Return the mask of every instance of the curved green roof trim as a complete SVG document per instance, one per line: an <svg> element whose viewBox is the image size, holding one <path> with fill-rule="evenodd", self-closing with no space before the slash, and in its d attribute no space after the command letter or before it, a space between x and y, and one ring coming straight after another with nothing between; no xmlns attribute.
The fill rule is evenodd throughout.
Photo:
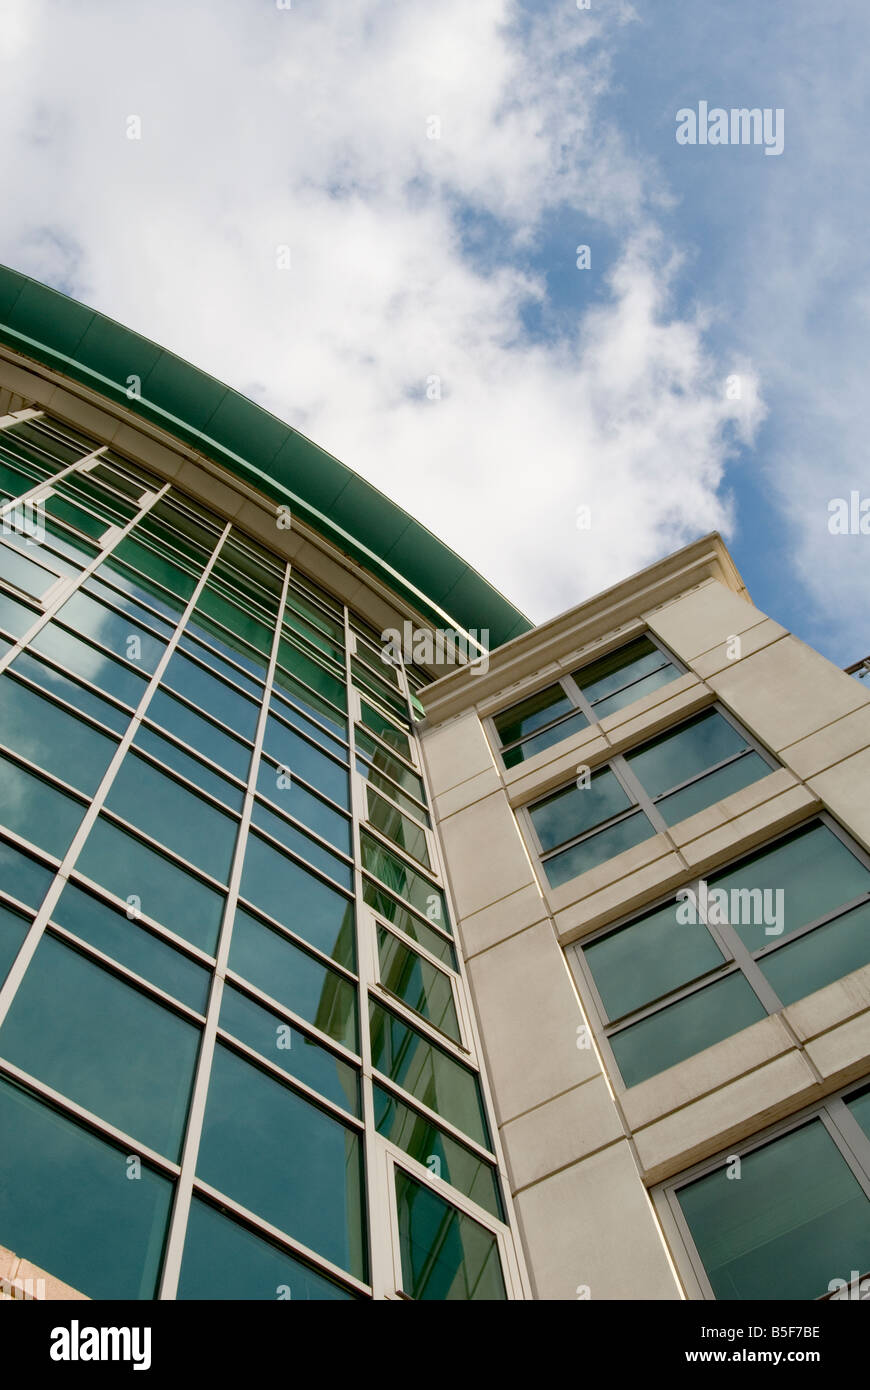
<svg viewBox="0 0 870 1390"><path fill-rule="evenodd" d="M224 467L297 515L430 618L435 625L489 631L492 649L533 627L530 621L463 560L411 516L326 451L242 395L173 354L88 307L12 269L0 266L0 340L12 349L84 385L156 425ZM133 374L141 380L141 398L127 397L127 379Z"/></svg>

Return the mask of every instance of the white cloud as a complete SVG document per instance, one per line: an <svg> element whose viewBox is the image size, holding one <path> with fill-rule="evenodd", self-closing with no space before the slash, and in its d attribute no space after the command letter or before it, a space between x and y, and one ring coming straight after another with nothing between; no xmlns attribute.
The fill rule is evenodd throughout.
<svg viewBox="0 0 870 1390"><path fill-rule="evenodd" d="M597 11L557 8L518 36L507 0L295 3L290 11L242 2L133 6L29 0L12 5L2 55L0 178L15 191L0 238L0 259L56 284L251 394L395 498L539 620L567 607L710 528L730 526L730 503L722 482L734 430L747 440L763 413L751 364L743 364L743 400L726 399L724 378L735 367L714 362L705 346L703 318L678 315L671 296L678 261L657 232L655 172L625 151L618 129L601 120L598 103L609 84L609 32L632 19L629 6ZM578 208L578 242L593 219L620 235L622 248L604 294L558 342L533 342L523 333L522 309L546 290L520 267L547 210L563 203ZM494 220L490 257L465 257L456 210L469 206ZM142 117L142 141L125 138L130 114ZM578 532L575 512L591 507L593 529ZM276 268L276 247L291 247L291 270ZM425 399L429 376L441 377L442 399ZM440 139L426 138L431 116L440 118Z"/></svg>

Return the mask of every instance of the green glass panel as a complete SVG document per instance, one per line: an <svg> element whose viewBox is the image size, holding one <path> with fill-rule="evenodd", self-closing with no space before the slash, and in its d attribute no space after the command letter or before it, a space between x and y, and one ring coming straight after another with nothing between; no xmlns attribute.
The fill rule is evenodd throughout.
<svg viewBox="0 0 870 1390"><path fill-rule="evenodd" d="M367 793L368 819L371 824L424 867L431 870L431 862L429 856L425 833L422 828L369 788Z"/></svg>
<svg viewBox="0 0 870 1390"><path fill-rule="evenodd" d="M417 1300L501 1301L507 1299L495 1235L397 1168L396 1189L404 1293Z"/></svg>
<svg viewBox="0 0 870 1390"><path fill-rule="evenodd" d="M870 904L864 904L782 947L759 961L760 968L782 1002L786 1006L862 967L870 962Z"/></svg>
<svg viewBox="0 0 870 1390"><path fill-rule="evenodd" d="M268 654L261 655L241 639L234 636L203 615L189 618L185 630L193 636L210 645L213 649L241 667L260 683L265 681L269 663Z"/></svg>
<svg viewBox="0 0 870 1390"><path fill-rule="evenodd" d="M431 954L453 969L457 969L457 961L453 944L431 926L409 911L407 907L368 879L364 879L363 886L364 901L410 938L426 948Z"/></svg>
<svg viewBox="0 0 870 1390"><path fill-rule="evenodd" d="M138 747L151 754L163 763L236 812L241 812L245 794L243 789L235 785L174 744L143 725L139 727L133 742L134 748Z"/></svg>
<svg viewBox="0 0 870 1390"><path fill-rule="evenodd" d="M391 1012L370 1000L370 1027L373 1065L420 1101L484 1147L489 1147L489 1138L478 1079L476 1075Z"/></svg>
<svg viewBox="0 0 870 1390"><path fill-rule="evenodd" d="M136 515L138 508L116 492L104 485L90 473L71 475L53 484L56 493L92 511L98 516L103 518L106 524L125 526Z"/></svg>
<svg viewBox="0 0 870 1390"><path fill-rule="evenodd" d="M186 607L185 596L173 593L141 575L118 560L114 552L93 574L90 583L94 589L105 597L118 589L149 608L154 609L172 622L177 622Z"/></svg>
<svg viewBox="0 0 870 1390"><path fill-rule="evenodd" d="M394 725L364 700L361 700L361 720L364 726L374 733L387 745L409 761L411 761L410 743L407 734Z"/></svg>
<svg viewBox="0 0 870 1390"><path fill-rule="evenodd" d="M583 949L609 1019L618 1019L715 969L725 963L724 957L704 924L680 922L677 915L682 904L673 902L601 938Z"/></svg>
<svg viewBox="0 0 870 1390"><path fill-rule="evenodd" d="M278 1067L352 1114L359 1116L359 1085L358 1072L310 1036L289 1024L286 1020L256 1002L228 983L222 997L219 1026Z"/></svg>
<svg viewBox="0 0 870 1390"><path fill-rule="evenodd" d="M144 492L159 485L158 480L139 476L139 471L125 460L125 466L123 470L118 467L109 466L105 461L108 455L102 455L100 461L89 470L87 477L101 483L107 484L116 489L127 497L138 500Z"/></svg>
<svg viewBox="0 0 870 1390"><path fill-rule="evenodd" d="M129 725L130 715L55 669L23 651L14 661L9 669L26 677L43 688L47 693L55 695L116 732L123 733Z"/></svg>
<svg viewBox="0 0 870 1390"><path fill-rule="evenodd" d="M362 831L361 844L363 866L395 892L406 898L410 905L426 916L437 926L449 931L450 927L444 897L440 889L412 869Z"/></svg>
<svg viewBox="0 0 870 1390"><path fill-rule="evenodd" d="M66 529L46 514L45 519L45 528L50 540L51 554L47 547L43 552L46 562L56 566L59 572L69 575L76 575L101 553L94 543ZM63 561L58 556L64 556Z"/></svg>
<svg viewBox="0 0 870 1390"><path fill-rule="evenodd" d="M431 820L426 811L408 796L395 784L388 778L382 775L361 759L357 759L356 764L357 770L368 782L370 787L382 792L393 800L402 811L424 823L427 828L431 828Z"/></svg>
<svg viewBox="0 0 870 1390"><path fill-rule="evenodd" d="M596 705L610 697L620 703L608 703L607 713L622 707L639 697L631 691L623 690L628 684L659 670L664 665L668 665L667 658L648 637L642 637L572 674L573 678L591 703ZM672 666L666 679L673 679L679 674ZM596 715L599 719L606 716L600 708L596 708Z"/></svg>
<svg viewBox="0 0 870 1390"><path fill-rule="evenodd" d="M165 650L165 643L127 616L117 613L82 592L73 595L58 612L57 619L79 634L90 638L118 656L128 660L144 672L152 675Z"/></svg>
<svg viewBox="0 0 870 1390"><path fill-rule="evenodd" d="M277 1246L265 1241L246 1228L198 1199L193 1199L188 1220L177 1300L238 1301L290 1300L294 1302L352 1300L355 1296L321 1275Z"/></svg>
<svg viewBox="0 0 870 1390"><path fill-rule="evenodd" d="M53 495L46 499L44 504L47 512L59 520L95 539L99 539L111 523L94 515L61 496Z"/></svg>
<svg viewBox="0 0 870 1390"><path fill-rule="evenodd" d="M643 812L636 812L606 829L591 835L580 842L546 860L544 865L549 885L554 888L598 865L653 836L657 832Z"/></svg>
<svg viewBox="0 0 870 1390"><path fill-rule="evenodd" d="M172 563L163 555L158 554L149 546L141 543L128 535L113 550L113 559L122 562L168 591L177 595L186 602L191 598L199 578L178 565Z"/></svg>
<svg viewBox="0 0 870 1390"><path fill-rule="evenodd" d="M19 498L33 486L35 479L33 475L13 467L7 462L0 458L0 489L11 498Z"/></svg>
<svg viewBox="0 0 870 1390"><path fill-rule="evenodd" d="M256 730L259 708L256 703L214 676L176 649L163 676L163 684L184 697L205 713L214 716L235 733L245 738L252 739Z"/></svg>
<svg viewBox="0 0 870 1390"><path fill-rule="evenodd" d="M601 700L595 704L595 716L599 721L603 720L609 715L638 700L678 678L681 673L668 663L663 668L648 675L642 679L636 681L624 690L618 692L612 696Z"/></svg>
<svg viewBox="0 0 870 1390"><path fill-rule="evenodd" d="M257 704L258 709L263 697L263 689L262 682L246 673L241 666L219 655L215 650L183 631L179 640L179 648L187 652L212 671L216 673L226 681L231 682L250 695Z"/></svg>
<svg viewBox="0 0 870 1390"><path fill-rule="evenodd" d="M311 743L271 714L267 720L263 750L294 778L298 777L307 782L346 809L350 806L348 773L346 767L328 757Z"/></svg>
<svg viewBox="0 0 870 1390"><path fill-rule="evenodd" d="M766 1012L744 977L737 972L704 987L613 1035L609 1040L626 1086L632 1086L682 1061L766 1017Z"/></svg>
<svg viewBox="0 0 870 1390"><path fill-rule="evenodd" d="M251 747L236 739L162 689L154 691L147 708L147 717L234 776L247 781L251 758Z"/></svg>
<svg viewBox="0 0 870 1390"><path fill-rule="evenodd" d="M747 747L746 739L716 711L711 711L627 755L627 761L651 797L655 797L705 772L720 762Z"/></svg>
<svg viewBox="0 0 870 1390"><path fill-rule="evenodd" d="M286 1007L353 1051L358 1052L356 1001L356 986L300 948L280 933L239 908L235 915L229 958L229 968Z"/></svg>
<svg viewBox="0 0 870 1390"><path fill-rule="evenodd" d="M193 624L203 618L211 618L224 630L241 640L263 656L267 666L273 640L274 628L217 591L215 586L209 583L204 588L194 611Z"/></svg>
<svg viewBox="0 0 870 1390"><path fill-rule="evenodd" d="M348 890L353 887L353 872L351 866L339 858L300 828L271 810L261 800L255 800L252 812L252 824L279 841L286 848ZM349 850L350 825L343 826Z"/></svg>
<svg viewBox="0 0 870 1390"><path fill-rule="evenodd" d="M459 1143L443 1130L375 1084L373 1088L375 1124L379 1133L430 1170L435 1189L441 1181L449 1183L500 1221L505 1220L495 1169L471 1150Z"/></svg>
<svg viewBox="0 0 870 1390"><path fill-rule="evenodd" d="M301 698L293 697L315 717L310 718L285 696L273 691L270 706L270 712L310 738L326 750L347 763L349 756L347 746L342 740L347 734L347 721L324 702L310 696L310 692ZM339 736L328 731L339 730Z"/></svg>
<svg viewBox="0 0 870 1390"><path fill-rule="evenodd" d="M343 665L344 659L343 630L339 628L340 634L340 641L334 641L315 626L288 608L284 613L283 629L288 637L297 634L336 663Z"/></svg>
<svg viewBox="0 0 870 1390"><path fill-rule="evenodd" d="M396 690L376 677L367 666L355 659L351 660L352 681L360 690L364 690L402 719L407 719L407 703L404 694Z"/></svg>
<svg viewBox="0 0 870 1390"><path fill-rule="evenodd" d="M361 1144L357 1133L220 1044L215 1050L198 1161L198 1176L286 1233L361 1279L366 1278L365 1219Z"/></svg>
<svg viewBox="0 0 870 1390"><path fill-rule="evenodd" d="M462 1043L450 977L401 942L391 933L378 927L378 942L381 983L408 1006L456 1042Z"/></svg>
<svg viewBox="0 0 870 1390"><path fill-rule="evenodd" d="M673 825L689 817L760 779L769 775L772 770L759 754L752 751L683 789L659 801L657 806L668 825Z"/></svg>
<svg viewBox="0 0 870 1390"><path fill-rule="evenodd" d="M348 899L252 832L248 837L240 890L243 897L282 924L341 964L353 968L355 955L353 905Z"/></svg>
<svg viewBox="0 0 870 1390"><path fill-rule="evenodd" d="M94 1135L41 1103L32 1094L5 1080L0 1080L0 1130L4 1137L0 1150L0 1226L11 1249L25 1252L29 1261L91 1298L114 1300L152 1299L155 1295L173 1185L143 1163L138 1181L130 1181L126 1152L103 1142Z"/></svg>
<svg viewBox="0 0 870 1390"><path fill-rule="evenodd" d="M329 841L346 854L351 854L351 828L349 820L303 786L296 778L296 770L292 764L280 768L263 757L260 763L257 781L257 790L283 812L301 822L316 833Z"/></svg>
<svg viewBox="0 0 870 1390"><path fill-rule="evenodd" d="M121 828L100 816L91 830L76 862L76 869L125 901L134 897L139 910L206 952L214 952L224 905L222 895Z"/></svg>
<svg viewBox="0 0 870 1390"><path fill-rule="evenodd" d="M90 794L95 792L118 746L114 741L54 703L7 675L0 678L0 742L13 749L22 757L53 774L77 789Z"/></svg>
<svg viewBox="0 0 870 1390"><path fill-rule="evenodd" d="M355 743L357 751L365 756L375 769L396 783L407 793L418 801L426 803L426 796L423 783L419 776L406 766L362 730L361 726L355 729Z"/></svg>
<svg viewBox="0 0 870 1390"><path fill-rule="evenodd" d="M589 786L572 784L538 802L530 808L530 815L542 847L546 851L628 809L633 803L611 769L606 768L591 775Z"/></svg>
<svg viewBox="0 0 870 1390"><path fill-rule="evenodd" d="M47 868L5 840L0 840L0 887L5 892L19 901L35 909L39 907L54 876L54 871Z"/></svg>
<svg viewBox="0 0 870 1390"><path fill-rule="evenodd" d="M287 672L343 711L347 708L345 683L300 650L297 645L280 639L278 651L278 665L276 669L275 678L277 684L282 685L282 672ZM292 681L288 687L292 691L295 687Z"/></svg>
<svg viewBox="0 0 870 1390"><path fill-rule="evenodd" d="M504 711L495 717L494 723L502 744L507 745L537 730L544 724L548 724L559 717L571 713L574 706L560 685L556 684L541 691Z"/></svg>
<svg viewBox="0 0 870 1390"><path fill-rule="evenodd" d="M870 892L870 871L826 825L816 822L796 835L724 872L710 878L708 891L727 894L727 918L750 950L758 951L839 907Z"/></svg>
<svg viewBox="0 0 870 1390"><path fill-rule="evenodd" d="M847 1107L866 1135L870 1138L870 1089L867 1089L847 1100ZM864 1268L870 1268L870 1264L866 1264Z"/></svg>
<svg viewBox="0 0 870 1390"><path fill-rule="evenodd" d="M14 444L24 441L31 446L35 455L43 460L46 467L64 467L91 452L97 447L97 443L78 436L66 426L57 425L53 422L33 420L14 424L11 429Z"/></svg>
<svg viewBox="0 0 870 1390"><path fill-rule="evenodd" d="M209 972L131 919L73 884L67 883L52 913L52 920L140 976L199 1012L204 1012L211 979Z"/></svg>
<svg viewBox="0 0 870 1390"><path fill-rule="evenodd" d="M0 822L17 834L59 858L65 854L84 815L85 806L8 759L0 756Z"/></svg>
<svg viewBox="0 0 870 1390"><path fill-rule="evenodd" d="M55 582L58 576L21 552L6 545L0 544L0 578L23 592L39 599Z"/></svg>
<svg viewBox="0 0 870 1390"><path fill-rule="evenodd" d="M563 719L558 724L535 735L507 750L502 755L506 767L511 768L533 757L538 753L566 739L588 726L588 721L582 712L578 712L573 715Z"/></svg>
<svg viewBox="0 0 870 1390"><path fill-rule="evenodd" d="M7 633L16 638L22 637L40 616L38 612L27 607L4 592L0 591L0 625Z"/></svg>
<svg viewBox="0 0 870 1390"><path fill-rule="evenodd" d="M0 985L2 985L24 941L31 921L0 902Z"/></svg>
<svg viewBox="0 0 870 1390"><path fill-rule="evenodd" d="M740 1181L729 1180L729 1164L679 1190L678 1199L717 1300L811 1300L827 1294L833 1278L850 1279L852 1270L870 1268L870 1203L820 1120L815 1120L741 1157Z"/></svg>
<svg viewBox="0 0 870 1390"><path fill-rule="evenodd" d="M199 1039L199 1029L46 933L41 939L0 1030L0 1050L8 1060L148 1146L176 1160L179 1156Z"/></svg>
<svg viewBox="0 0 870 1390"><path fill-rule="evenodd" d="M224 884L228 880L239 823L136 755L129 752L121 764L106 798L105 806Z"/></svg>
<svg viewBox="0 0 870 1390"><path fill-rule="evenodd" d="M82 641L53 623L49 623L30 643L30 648L56 663L66 671L90 683L133 708L138 705L146 689L147 677Z"/></svg>
<svg viewBox="0 0 870 1390"><path fill-rule="evenodd" d="M82 584L80 592L87 594L98 601L112 606L131 616L134 621L152 627L162 640L167 641L171 638L177 625L176 614L171 613L168 621L142 603L128 591L129 586L123 590L114 587L92 576Z"/></svg>
<svg viewBox="0 0 870 1390"><path fill-rule="evenodd" d="M337 606L333 609L336 616L332 616L300 591L296 582L296 571L291 576L284 616L285 623L292 625L297 614L302 614L309 622L344 646L344 627L339 615L340 611Z"/></svg>

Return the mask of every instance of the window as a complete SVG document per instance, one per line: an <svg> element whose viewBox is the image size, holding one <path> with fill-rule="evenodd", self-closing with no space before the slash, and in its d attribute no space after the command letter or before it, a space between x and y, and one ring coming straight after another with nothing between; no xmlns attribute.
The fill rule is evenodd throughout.
<svg viewBox="0 0 870 1390"><path fill-rule="evenodd" d="M361 842L363 866L395 892L406 898L409 904L443 929L449 930L446 904L441 890L363 831L361 835Z"/></svg>
<svg viewBox="0 0 870 1390"><path fill-rule="evenodd" d="M594 662L501 712L493 721L501 746L504 765L511 768L571 735L679 677L683 672L658 640L646 635Z"/></svg>
<svg viewBox="0 0 870 1390"><path fill-rule="evenodd" d="M11 760L0 756L0 822L10 830L59 858L65 854L84 815L85 806L40 777L36 776Z"/></svg>
<svg viewBox="0 0 870 1390"><path fill-rule="evenodd" d="M428 1168L432 1177L448 1183L480 1206L498 1220L505 1220L495 1167L470 1149L459 1143L445 1131L411 1108L376 1083L373 1089L376 1128L381 1135Z"/></svg>
<svg viewBox="0 0 870 1390"><path fill-rule="evenodd" d="M239 823L135 753L128 753L115 776L106 799L106 807L158 841L170 842L174 852L223 883L228 880Z"/></svg>
<svg viewBox="0 0 870 1390"><path fill-rule="evenodd" d="M870 1270L870 1140L857 1120L869 1092L837 1096L777 1133L754 1141L753 1146L677 1179L662 1190L676 1217L706 1297L724 1300L817 1299L828 1295ZM733 1180L735 1155L740 1159L739 1181Z"/></svg>
<svg viewBox="0 0 870 1390"><path fill-rule="evenodd" d="M490 1147L478 1077L446 1051L430 1041L421 1033L375 1002L370 1000L370 1015L372 1062L386 1077L404 1088L413 1096L484 1147Z"/></svg>
<svg viewBox="0 0 870 1390"><path fill-rule="evenodd" d="M416 1300L504 1300L506 1296L496 1236L397 1167L395 1174L403 1291Z"/></svg>
<svg viewBox="0 0 870 1390"><path fill-rule="evenodd" d="M636 1084L870 962L870 861L825 819L812 822L706 880L694 881L663 905L569 948L569 956L590 986L615 1062L627 1087Z"/></svg>
<svg viewBox="0 0 870 1390"><path fill-rule="evenodd" d="M622 756L617 756L583 782L582 778L528 806L528 816L550 886L554 888L768 774L774 766L772 759L761 753L726 715L715 708Z"/></svg>
<svg viewBox="0 0 870 1390"><path fill-rule="evenodd" d="M352 969L355 956L353 927L354 913L353 902L256 834L251 832L248 837L240 890L243 897L328 956Z"/></svg>
<svg viewBox="0 0 870 1390"><path fill-rule="evenodd" d="M382 927L378 925L377 932L381 984L408 1007L420 1015L457 1043L462 1043L450 977Z"/></svg>
<svg viewBox="0 0 870 1390"><path fill-rule="evenodd" d="M117 747L115 742L53 701L38 694L8 674L0 677L0 742L37 766L48 771L78 790L91 796L96 791Z"/></svg>

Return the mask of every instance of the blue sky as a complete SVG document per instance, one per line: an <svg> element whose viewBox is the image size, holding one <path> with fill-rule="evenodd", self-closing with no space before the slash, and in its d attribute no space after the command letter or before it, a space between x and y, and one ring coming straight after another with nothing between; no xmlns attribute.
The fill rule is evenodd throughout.
<svg viewBox="0 0 870 1390"><path fill-rule="evenodd" d="M870 652L866 535L830 535L827 503L854 490L870 497L866 371L870 281L865 225L870 207L866 154L869 6L857 0L702 5L692 0L591 0L587 11L573 1L445 0L294 0L289 12L269 0L116 0L6 0L0 46L1 175L17 192L0 221L0 260L65 289L247 392L335 453L429 525L539 622L711 529L722 529L756 604L842 665ZM678 145L675 112L704 100L711 106L783 108L785 150L769 158L759 146ZM591 269L576 268L577 245L590 245ZM741 400L726 398L725 381L740 376ZM141 140L127 138L131 114L141 119ZM588 505L592 526L578 531L575 516ZM282 246L290 247L290 270L277 268Z"/></svg>

